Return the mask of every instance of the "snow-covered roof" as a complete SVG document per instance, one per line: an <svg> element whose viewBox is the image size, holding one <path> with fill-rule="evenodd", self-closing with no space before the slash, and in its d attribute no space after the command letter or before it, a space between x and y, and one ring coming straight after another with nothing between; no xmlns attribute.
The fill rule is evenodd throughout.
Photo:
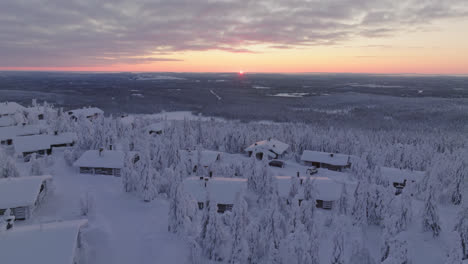
<svg viewBox="0 0 468 264"><path fill-rule="evenodd" d="M223 204L233 204L237 193L240 192L245 191L247 187L247 179L243 178L231 178L217 177L200 179L199 177L190 177L184 180L184 190L189 193L198 201L205 201L208 193L210 199ZM332 179L325 177L311 177L311 179L317 192L315 193L316 199L327 201L333 201L338 200L341 194L342 184L334 181ZM291 185L291 176L274 176L278 187L279 196L287 197L289 193ZM301 199L303 198L303 189L299 182L299 192L296 198ZM302 179L304 183L307 177L301 177L298 182Z"/></svg>
<svg viewBox="0 0 468 264"><path fill-rule="evenodd" d="M12 139L19 136L27 136L40 134L41 130L39 126L35 125L20 125L18 126L0 127L0 140L5 140Z"/></svg>
<svg viewBox="0 0 468 264"><path fill-rule="evenodd" d="M73 264L78 241L78 236L80 228L87 224L87 220L83 219L79 220L58 222L21 226L16 226L9 230L2 232L0 236L1 259L2 263L12 263L25 264L36 263L59 264Z"/></svg>
<svg viewBox="0 0 468 264"><path fill-rule="evenodd" d="M100 155L100 150L87 150L73 165L76 167L102 168L123 168L125 159L125 152L118 150L103 150Z"/></svg>
<svg viewBox="0 0 468 264"><path fill-rule="evenodd" d="M214 151L208 150L201 150L200 164L203 166L209 166L217 161L221 154L221 152ZM182 160L191 160L192 163L195 164L198 162L198 155L199 151L195 150L180 150L179 152Z"/></svg>
<svg viewBox="0 0 468 264"><path fill-rule="evenodd" d="M274 139L267 139L269 140L265 140L257 142L251 145L245 149L246 153L251 151L255 153L261 152L266 153L271 156L273 157L277 156L273 153L275 153L279 155L283 154L289 147L289 145L278 140Z"/></svg>
<svg viewBox="0 0 468 264"><path fill-rule="evenodd" d="M4 116L0 117L0 127L11 126L15 125L16 124L16 120L11 116Z"/></svg>
<svg viewBox="0 0 468 264"><path fill-rule="evenodd" d="M163 131L164 129L164 125L161 121L161 123L156 123L149 125L146 129L146 130L148 133L152 132Z"/></svg>
<svg viewBox="0 0 468 264"><path fill-rule="evenodd" d="M76 141L77 135L74 133L69 132L65 133L61 133L57 135L46 134L40 135L29 136L15 137L14 142L15 152L18 153L28 152L32 152L40 150L50 149L52 144L53 145L70 144Z"/></svg>
<svg viewBox="0 0 468 264"><path fill-rule="evenodd" d="M68 111L68 114L72 116L79 117L77 116L91 117L89 116L104 114L104 111L98 108L94 107L88 107L90 108L86 108L76 109Z"/></svg>
<svg viewBox="0 0 468 264"><path fill-rule="evenodd" d="M333 201L338 200L341 194L342 188L342 184L335 181L327 177L310 177L314 187L317 192L315 195L316 199L320 200L329 201ZM276 176L278 187L278 191L280 196L287 197L289 193L291 186L291 176ZM307 178L308 177L299 177L299 191L296 199L303 199L303 189L300 183L301 179L304 184Z"/></svg>
<svg viewBox="0 0 468 264"><path fill-rule="evenodd" d="M395 168L385 167L381 167L381 172L383 177L384 177L390 181L395 182L404 182L404 180L411 181L417 181L421 180L425 176L425 172L421 171L417 171L413 170L414 171Z"/></svg>
<svg viewBox="0 0 468 264"><path fill-rule="evenodd" d="M237 193L245 191L247 186L247 181L243 178L223 178L219 177L207 178L209 180L201 179L198 177L190 177L184 180L184 190L189 193L198 201L205 201L208 195L209 199L217 203L224 204L234 204L235 199Z"/></svg>
<svg viewBox="0 0 468 264"><path fill-rule="evenodd" d="M16 113L25 109L24 107L15 102L3 102L1 103L0 104L0 116L3 115L10 115Z"/></svg>
<svg viewBox="0 0 468 264"><path fill-rule="evenodd" d="M348 155L334 153L330 153L315 151L305 150L302 155L301 158L302 161L312 162L316 162L333 165L336 166L344 166L348 165L349 160L350 156Z"/></svg>
<svg viewBox="0 0 468 264"><path fill-rule="evenodd" d="M40 188L44 181L52 179L51 175L45 175L43 176L17 177L15 178L4 178L0 179L0 209L14 208L18 207L34 205L37 199L40 189Z"/></svg>

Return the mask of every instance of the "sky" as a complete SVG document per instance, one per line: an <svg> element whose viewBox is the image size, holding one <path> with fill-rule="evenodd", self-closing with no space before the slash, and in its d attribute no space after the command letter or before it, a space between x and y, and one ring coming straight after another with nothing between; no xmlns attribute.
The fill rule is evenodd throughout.
<svg viewBox="0 0 468 264"><path fill-rule="evenodd" d="M310 72L393 73L451 74L468 74L468 0L274 0L217 0L31 0L16 0L12 1L0 1L0 70L115 71L211 72Z"/></svg>

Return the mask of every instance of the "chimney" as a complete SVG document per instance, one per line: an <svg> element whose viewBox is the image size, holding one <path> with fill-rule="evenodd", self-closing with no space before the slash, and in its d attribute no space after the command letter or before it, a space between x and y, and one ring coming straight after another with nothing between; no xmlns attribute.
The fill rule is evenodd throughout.
<svg viewBox="0 0 468 264"><path fill-rule="evenodd" d="M102 148L100 148L99 151L99 156L102 156L102 153L104 149Z"/></svg>

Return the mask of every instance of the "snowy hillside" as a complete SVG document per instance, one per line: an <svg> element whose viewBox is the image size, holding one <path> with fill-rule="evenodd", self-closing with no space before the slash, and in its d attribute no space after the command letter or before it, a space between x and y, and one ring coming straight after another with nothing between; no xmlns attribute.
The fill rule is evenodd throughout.
<svg viewBox="0 0 468 264"><path fill-rule="evenodd" d="M29 176L52 175L52 184L45 193L41 184L34 188L16 187L19 201L27 199L32 212L30 217L20 220L17 208L23 204L7 203L6 191L0 193L0 238L0 245L21 244L22 230L34 230L34 238L51 234L43 225L54 229L79 219L79 228L74 226L70 237L76 242L62 246L71 252L70 262L95 264L102 263L214 263L369 264L373 263L398 264L420 264L461 263L468 258L468 139L463 131L420 130L395 124L393 129L342 128L325 124L254 122L247 123L193 115L189 112L171 112L148 115L107 116L94 108L91 114L70 114L44 103L41 119L25 112L21 105L0 115L22 121L1 129L0 179L10 184L13 179ZM26 127L41 127L32 134L18 133ZM25 249L14 247L8 256L13 259ZM91 109L78 109L73 112L88 113ZM16 216L13 226L7 217ZM55 259L63 259L70 256L62 254Z"/></svg>

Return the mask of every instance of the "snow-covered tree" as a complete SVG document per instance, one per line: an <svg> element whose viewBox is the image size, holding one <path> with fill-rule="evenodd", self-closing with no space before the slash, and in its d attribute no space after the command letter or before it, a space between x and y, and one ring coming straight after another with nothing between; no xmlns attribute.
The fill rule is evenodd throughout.
<svg viewBox="0 0 468 264"><path fill-rule="evenodd" d="M332 264L346 264L345 260L344 243L344 234L343 229L339 226L338 226L333 236L333 248L331 257L330 262Z"/></svg>
<svg viewBox="0 0 468 264"><path fill-rule="evenodd" d="M455 231L459 233L462 252L463 259L468 259L468 207L464 207L459 213L457 219L457 221L455 227Z"/></svg>
<svg viewBox="0 0 468 264"><path fill-rule="evenodd" d="M367 182L359 181L354 193L354 202L351 213L353 220L353 224L359 226L363 226L361 225L367 224Z"/></svg>
<svg viewBox="0 0 468 264"><path fill-rule="evenodd" d="M41 161L37 159L35 154L33 154L30 160L31 167L30 168L30 175L34 175L32 176L38 175L42 175L44 174L44 170L43 170Z"/></svg>
<svg viewBox="0 0 468 264"><path fill-rule="evenodd" d="M440 233L441 230L438 210L436 202L434 200L434 195L433 191L432 186L431 186L428 191L426 200L425 201L422 216L422 223L423 231L431 231L434 237L437 237Z"/></svg>
<svg viewBox="0 0 468 264"><path fill-rule="evenodd" d="M20 174L15 164L14 160L9 157L5 156L4 156L2 160L0 160L0 169L1 175L0 173L0 178L11 178L18 177L21 175Z"/></svg>
<svg viewBox="0 0 468 264"><path fill-rule="evenodd" d="M173 186L174 189L170 198L169 210L168 223L168 231L174 233L190 234L193 229L196 210L187 196L183 188L183 184L179 184L178 186Z"/></svg>
<svg viewBox="0 0 468 264"><path fill-rule="evenodd" d="M200 246L204 257L210 260L219 261L223 260L225 257L225 244L226 240L225 235L225 231L220 221L219 217L217 213L217 206L215 202L207 201L208 205L203 213L203 217L201 223L201 231L198 237L198 243Z"/></svg>
<svg viewBox="0 0 468 264"><path fill-rule="evenodd" d="M388 251L386 251L382 258L382 264L407 264L411 263L408 254L408 244L406 240L404 240L397 238L391 238L387 241L388 247Z"/></svg>
<svg viewBox="0 0 468 264"><path fill-rule="evenodd" d="M350 211L349 201L350 199L349 195L347 191L346 184L344 184L343 183L341 192L340 197L336 202L334 208L335 211L339 214L344 215L348 215Z"/></svg>
<svg viewBox="0 0 468 264"><path fill-rule="evenodd" d="M232 220L230 228L231 237L230 238L232 242L231 244L231 248L227 262L231 264L246 263L248 258L248 243L246 238L246 234L248 223L248 208L247 203L244 198L242 194L238 194L236 198L236 202L231 215Z"/></svg>

